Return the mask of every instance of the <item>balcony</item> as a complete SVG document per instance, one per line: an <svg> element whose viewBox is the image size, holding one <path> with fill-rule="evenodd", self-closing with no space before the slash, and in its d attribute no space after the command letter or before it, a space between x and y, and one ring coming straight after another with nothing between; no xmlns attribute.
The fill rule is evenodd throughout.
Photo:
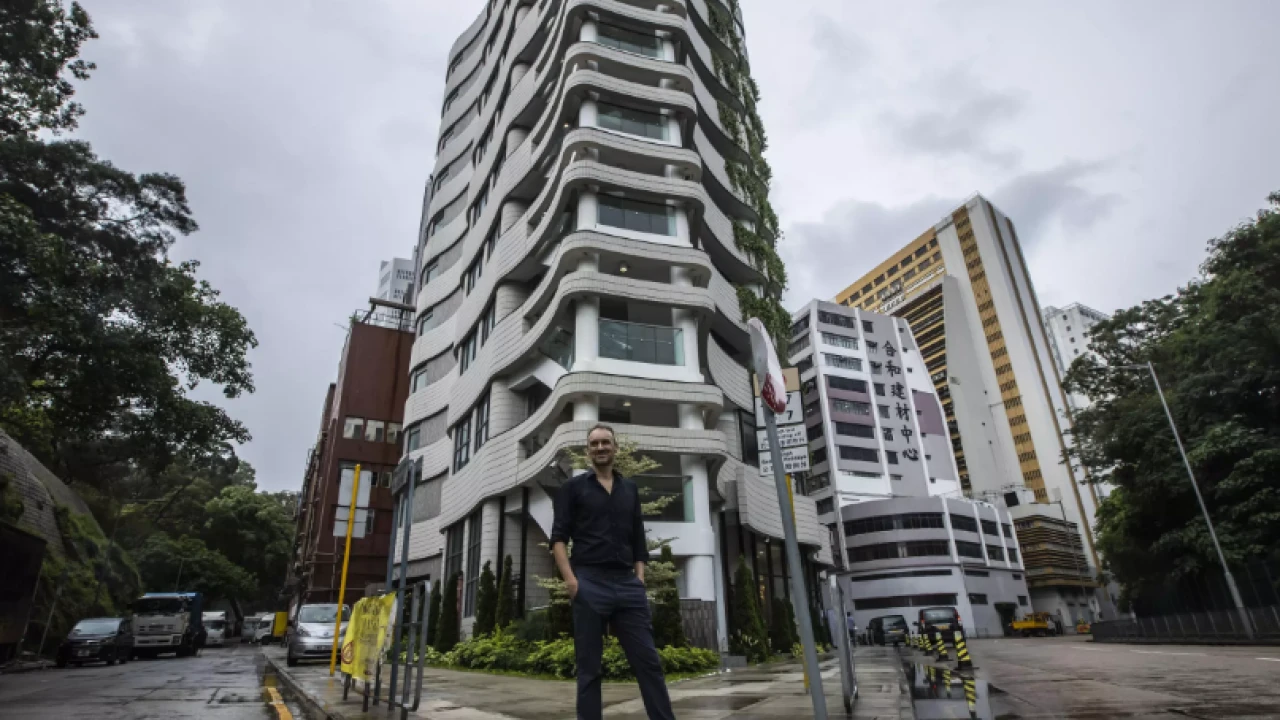
<svg viewBox="0 0 1280 720"><path fill-rule="evenodd" d="M603 358L660 365L684 366L682 331L678 328L602 319L599 323L599 356Z"/></svg>
<svg viewBox="0 0 1280 720"><path fill-rule="evenodd" d="M557 327L539 346L539 351L544 355L557 363L567 370L572 368L574 357L574 338L571 332L561 327Z"/></svg>

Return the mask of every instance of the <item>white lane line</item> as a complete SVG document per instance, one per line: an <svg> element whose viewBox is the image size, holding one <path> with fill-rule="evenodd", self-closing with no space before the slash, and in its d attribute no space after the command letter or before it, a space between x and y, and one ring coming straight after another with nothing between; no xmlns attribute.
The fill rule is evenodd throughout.
<svg viewBox="0 0 1280 720"><path fill-rule="evenodd" d="M1280 662L1280 658L1273 658L1261 657L1259 658L1254 658L1257 660L1275 662Z"/></svg>
<svg viewBox="0 0 1280 720"><path fill-rule="evenodd" d="M1159 651L1139 650L1131 650L1131 652L1142 654L1156 654L1163 655L1186 656L1206 656L1206 653L1194 652L1179 652Z"/></svg>

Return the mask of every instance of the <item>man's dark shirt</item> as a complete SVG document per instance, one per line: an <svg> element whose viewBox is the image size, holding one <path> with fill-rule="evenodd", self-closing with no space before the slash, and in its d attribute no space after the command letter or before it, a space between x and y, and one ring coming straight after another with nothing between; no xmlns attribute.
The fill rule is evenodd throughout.
<svg viewBox="0 0 1280 720"><path fill-rule="evenodd" d="M569 480L559 491L554 502L554 519L550 540L552 544L573 541L571 562L574 567L585 566L632 568L635 562L649 562L638 487L634 482L614 473L612 493L605 491L593 470Z"/></svg>

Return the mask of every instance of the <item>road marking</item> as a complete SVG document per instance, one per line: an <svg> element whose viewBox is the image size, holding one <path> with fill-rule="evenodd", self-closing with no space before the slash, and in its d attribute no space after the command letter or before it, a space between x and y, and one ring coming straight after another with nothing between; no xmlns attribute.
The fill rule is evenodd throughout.
<svg viewBox="0 0 1280 720"><path fill-rule="evenodd" d="M271 705L275 710L280 720L294 720L294 716L284 702L281 695L275 687L266 687L271 699Z"/></svg>
<svg viewBox="0 0 1280 720"><path fill-rule="evenodd" d="M1259 657L1261 658L1256 658L1256 660L1276 662L1280 662L1280 658L1275 658Z"/></svg>

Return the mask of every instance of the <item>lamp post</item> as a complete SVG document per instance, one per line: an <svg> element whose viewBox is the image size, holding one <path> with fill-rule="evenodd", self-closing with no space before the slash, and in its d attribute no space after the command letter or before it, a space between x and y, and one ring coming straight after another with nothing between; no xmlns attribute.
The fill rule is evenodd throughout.
<svg viewBox="0 0 1280 720"><path fill-rule="evenodd" d="M1196 498L1205 521L1226 581L1247 636L1252 639L1254 635L1253 626L1240 594L1233 575L1226 562L1215 529L1201 493L1166 399L1152 363L1149 361L1143 364L1108 366L1118 369L1146 369L1150 375L1160 400Z"/></svg>

